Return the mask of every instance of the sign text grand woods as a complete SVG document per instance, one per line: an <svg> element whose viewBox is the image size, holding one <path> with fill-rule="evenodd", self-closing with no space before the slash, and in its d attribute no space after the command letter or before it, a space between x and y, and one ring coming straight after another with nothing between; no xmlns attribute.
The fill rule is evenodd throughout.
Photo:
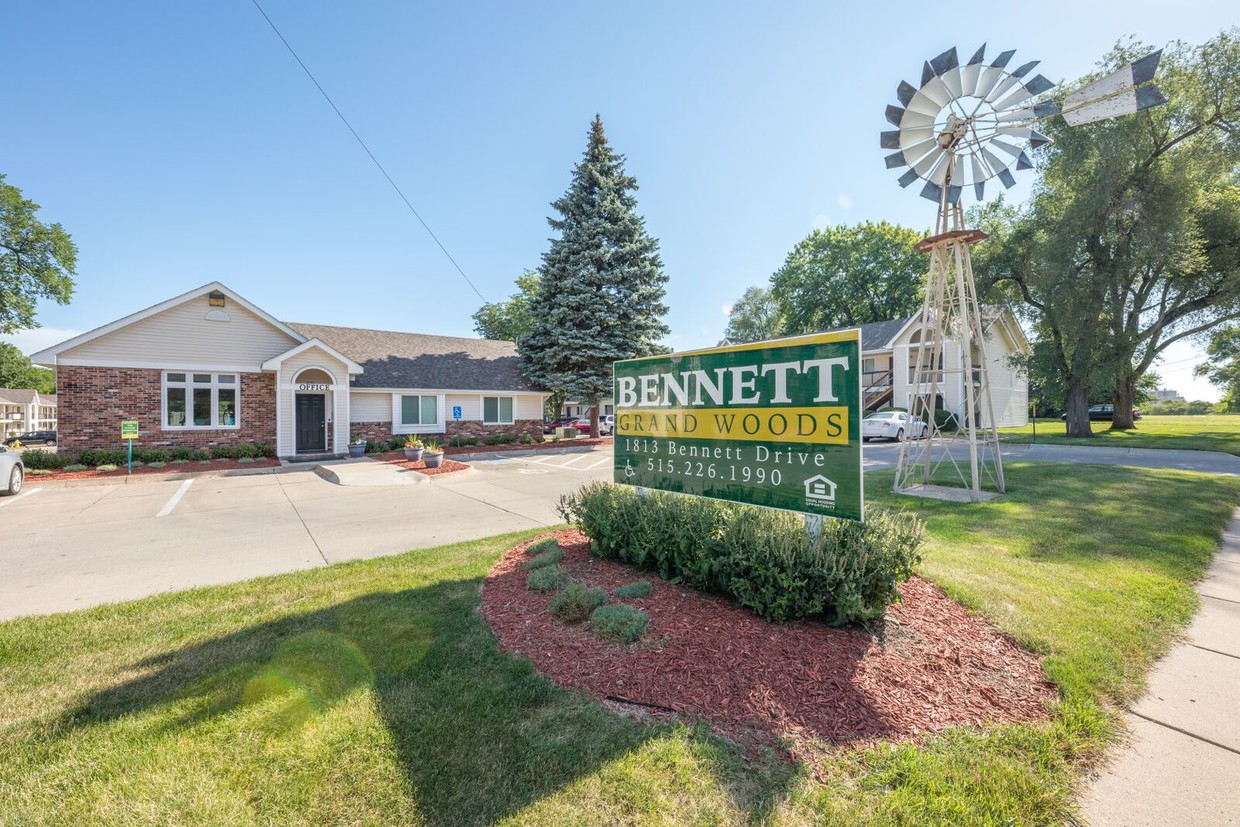
<svg viewBox="0 0 1240 827"><path fill-rule="evenodd" d="M860 331L853 330L623 361L614 364L615 436L615 482L833 517L862 519Z"/></svg>

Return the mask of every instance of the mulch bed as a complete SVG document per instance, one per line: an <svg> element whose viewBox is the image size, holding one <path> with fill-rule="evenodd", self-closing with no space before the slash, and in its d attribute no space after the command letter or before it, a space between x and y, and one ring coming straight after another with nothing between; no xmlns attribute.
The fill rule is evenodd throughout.
<svg viewBox="0 0 1240 827"><path fill-rule="evenodd" d="M369 456L375 459L426 475L436 475L468 470L470 466L466 464L445 458L441 462L440 466L433 468L426 467L424 460L413 462L406 460L402 451L386 452Z"/></svg>
<svg viewBox="0 0 1240 827"><path fill-rule="evenodd" d="M257 459L250 463L241 463L235 460L189 461L183 464L175 464L170 462L161 468L154 468L144 465L133 469L132 476L180 473L213 472L240 469L259 469L281 466L278 459L270 457ZM117 471L101 472L92 468L84 471L68 472L53 469L50 475L33 475L30 468L27 472L30 482L39 481L54 481L110 478L129 476L126 465L120 465Z"/></svg>
<svg viewBox="0 0 1240 827"><path fill-rule="evenodd" d="M550 596L531 592L526 585L527 543L510 550L492 570L483 588L482 610L505 651L523 655L559 685L582 690L609 704L702 717L725 732L742 733L758 730L800 742L828 740L838 745L875 739L906 739L956 726L1046 719L1057 691L1043 676L1039 657L1024 650L947 597L933 584L915 577L901 586L903 601L891 607L882 626L875 631L831 628L815 621L772 624L722 598L671 585L649 573L591 555L586 537L574 529L554 533L564 551L563 566L570 574L609 591L637 579L649 579L654 589L649 598L625 600L650 615L650 627L644 640L627 646L599 639L586 624L568 626L546 612Z"/></svg>
<svg viewBox="0 0 1240 827"><path fill-rule="evenodd" d="M457 446L443 446L445 454L478 453L516 451L543 450L561 449L567 447L579 446L584 447L600 445L609 445L613 443L613 437L601 437L592 439L585 436L558 442L546 442L526 444L514 443L491 445Z"/></svg>

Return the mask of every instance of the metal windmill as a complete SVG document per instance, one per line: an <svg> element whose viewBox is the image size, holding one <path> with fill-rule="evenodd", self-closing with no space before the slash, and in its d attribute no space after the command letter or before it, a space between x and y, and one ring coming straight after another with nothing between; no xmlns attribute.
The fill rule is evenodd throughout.
<svg viewBox="0 0 1240 827"><path fill-rule="evenodd" d="M928 420L929 430L924 440L902 442L894 490L915 493L928 491L936 469L950 466L975 502L983 499L982 474L1000 494L1005 490L985 350L984 329L974 284L970 247L988 237L983 231L965 228L961 196L970 184L978 201L984 200L986 182L996 178L1008 189L1016 183L1011 171L1033 168L1026 151L1051 142L1034 128L1043 120L1059 115L1072 127L1147 109L1167 100L1151 82L1162 52L1155 52L1066 96L1061 104L1035 100L1056 85L1040 74L1026 80L1038 60L1007 70L1015 50L1006 51L986 64L984 44L963 66L954 47L924 64L920 89L901 81L896 93L903 107L887 106L886 117L897 129L881 132L881 147L896 151L886 157L887 168L909 167L898 180L903 188L920 179L925 182L920 195L939 204L934 233L915 247L931 256L924 301L910 361L911 417ZM935 420L936 403L952 388L963 391L963 415L941 423ZM967 481L951 445L967 441L970 475Z"/></svg>

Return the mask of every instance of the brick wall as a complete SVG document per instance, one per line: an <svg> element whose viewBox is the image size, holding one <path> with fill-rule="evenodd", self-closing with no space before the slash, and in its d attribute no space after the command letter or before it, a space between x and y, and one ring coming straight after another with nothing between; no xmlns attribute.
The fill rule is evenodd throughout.
<svg viewBox="0 0 1240 827"><path fill-rule="evenodd" d="M274 444L276 436L275 395L275 373L241 373L240 427L236 429L161 430L162 408L161 389L163 371L152 369L57 366L58 436L60 451L124 446L119 434L121 420L138 420L141 435L134 447L159 447L180 446L201 447L242 442L264 442Z"/></svg>
<svg viewBox="0 0 1240 827"><path fill-rule="evenodd" d="M532 439L539 442L543 439L542 424L541 420L519 420L510 425L488 425L475 421L449 421L445 423L446 432L438 434L419 434L421 440L433 439L445 444L458 435L464 438L474 438L481 444L485 442L486 437L495 434L512 434L519 439L524 434L529 434ZM351 427L351 434L360 435L370 441L390 441L394 439L391 422L352 422Z"/></svg>

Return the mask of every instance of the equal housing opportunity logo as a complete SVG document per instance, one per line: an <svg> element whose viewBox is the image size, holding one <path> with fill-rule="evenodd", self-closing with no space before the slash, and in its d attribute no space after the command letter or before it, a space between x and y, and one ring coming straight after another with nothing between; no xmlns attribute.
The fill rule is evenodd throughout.
<svg viewBox="0 0 1240 827"><path fill-rule="evenodd" d="M823 475L816 475L804 480L805 500L807 505L834 509L837 484Z"/></svg>

